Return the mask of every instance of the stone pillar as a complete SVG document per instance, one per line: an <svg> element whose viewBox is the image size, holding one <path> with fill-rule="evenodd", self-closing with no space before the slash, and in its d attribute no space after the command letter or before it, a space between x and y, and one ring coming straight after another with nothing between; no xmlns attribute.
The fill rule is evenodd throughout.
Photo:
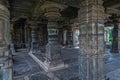
<svg viewBox="0 0 120 80"><path fill-rule="evenodd" d="M62 62L61 59L60 52L61 54L61 46L58 41L58 32L59 28L58 30L58 25L56 21L49 21L47 26L48 28L48 43L46 47L46 58L49 63L50 61L50 65L54 66L55 64L55 66L60 63Z"/></svg>
<svg viewBox="0 0 120 80"><path fill-rule="evenodd" d="M74 23L72 24L73 28L72 31L73 29L73 43L74 47L78 47L79 45L79 32L78 23Z"/></svg>
<svg viewBox="0 0 120 80"><path fill-rule="evenodd" d="M31 28L29 26L27 30L28 40L27 38L28 42L28 47L30 50L31 46Z"/></svg>
<svg viewBox="0 0 120 80"><path fill-rule="evenodd" d="M5 5L5 2L8 0L4 0L0 1L0 80L12 80L12 70L11 66L12 68L11 55L10 56L9 51L8 47L10 43L10 22L9 17L10 19L10 15L9 11Z"/></svg>
<svg viewBox="0 0 120 80"><path fill-rule="evenodd" d="M119 22L119 26L118 29L119 27L118 32L118 44L119 54L120 52L120 24ZM120 22L120 19L119 20Z"/></svg>
<svg viewBox="0 0 120 80"><path fill-rule="evenodd" d="M119 50L118 50L118 29L120 28L118 27L118 23L116 23L116 21L114 21L115 23L114 23L114 27L112 32L113 42L112 43L111 51L112 53L119 53ZM117 21L118 22L118 21Z"/></svg>
<svg viewBox="0 0 120 80"><path fill-rule="evenodd" d="M28 48L28 33L27 35L28 29L27 30L28 26L26 24L24 30L25 34L24 33L25 37L25 48Z"/></svg>
<svg viewBox="0 0 120 80"><path fill-rule="evenodd" d="M73 45L73 35L72 31L72 27L71 23L68 27L67 32L67 39L68 47L72 47Z"/></svg>
<svg viewBox="0 0 120 80"><path fill-rule="evenodd" d="M13 27L14 24L11 20L10 26L10 30L11 38L10 36L11 40L10 38L11 42L13 42L13 37L14 33L12 32L14 32L14 28Z"/></svg>
<svg viewBox="0 0 120 80"><path fill-rule="evenodd" d="M38 39L37 30L38 26L36 24L38 23L35 24L31 24L34 23L36 22L31 22L30 28L31 26L31 48L32 50L37 49L38 49L39 45L38 43Z"/></svg>
<svg viewBox="0 0 120 80"><path fill-rule="evenodd" d="M62 61L61 57L60 53L61 55L61 46L58 41L58 38L59 26L57 22L59 19L59 18L61 15L59 11L61 11L63 9L64 5L63 5L53 2L46 1L42 7L41 7L45 12L44 16L45 14L45 16L48 20L47 28L48 32L48 44L46 46L46 56L45 60L46 59L44 64L46 68L45 70L48 71L56 70L57 69L61 69L59 68L64 67L63 61Z"/></svg>
<svg viewBox="0 0 120 80"><path fill-rule="evenodd" d="M59 38L58 39L60 44L63 45L63 27L60 27L59 29L58 36Z"/></svg>
<svg viewBox="0 0 120 80"><path fill-rule="evenodd" d="M80 49L79 62L79 68L80 80L103 80L104 76L103 69L105 68L103 67L104 63L103 61L104 55L104 25L104 14L103 1L101 0L82 0L80 3L80 9L78 14L79 22L79 29L80 33L79 40L80 44L79 45Z"/></svg>
<svg viewBox="0 0 120 80"><path fill-rule="evenodd" d="M67 29L63 30L63 45L66 46L67 44L67 30L65 30Z"/></svg>
<svg viewBox="0 0 120 80"><path fill-rule="evenodd" d="M13 38L14 34L14 30L13 26L14 24L11 20L10 31L10 49L13 55L15 53L14 40L14 36Z"/></svg>

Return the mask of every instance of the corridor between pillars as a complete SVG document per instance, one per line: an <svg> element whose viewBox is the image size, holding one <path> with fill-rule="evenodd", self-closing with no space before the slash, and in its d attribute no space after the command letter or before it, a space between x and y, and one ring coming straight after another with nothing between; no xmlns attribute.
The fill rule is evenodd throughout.
<svg viewBox="0 0 120 80"><path fill-rule="evenodd" d="M12 65L12 61L10 57L11 55L10 56L8 46L10 43L10 19L9 21L10 15L9 10L7 8L4 2L6 2L6 0L2 1L4 0L0 1L0 80L12 80L12 71L11 67Z"/></svg>
<svg viewBox="0 0 120 80"><path fill-rule="evenodd" d="M103 63L104 56L104 52L105 54L104 49L104 14L103 1L101 0L85 0L80 2L80 9L78 14L79 22L79 29L80 33L79 40L80 44L79 45L80 49L79 62L79 70L80 80L103 80L104 76L103 70L104 68L103 69L104 61Z"/></svg>

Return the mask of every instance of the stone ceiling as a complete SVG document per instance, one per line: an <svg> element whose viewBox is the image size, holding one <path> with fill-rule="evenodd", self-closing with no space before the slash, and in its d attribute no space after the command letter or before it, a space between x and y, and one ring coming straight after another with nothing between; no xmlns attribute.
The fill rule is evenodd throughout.
<svg viewBox="0 0 120 80"><path fill-rule="evenodd" d="M16 17L14 18L19 17L31 17L34 13L35 9L37 6L38 5L42 5L44 1L47 1L45 0L9 0L10 4L10 8L9 8L11 13L11 17L13 18ZM53 1L59 3L64 4L68 6L68 8L67 8L61 12L62 16L65 17L75 18L77 14L79 7L79 1L81 0L50 0L48 1ZM120 0L113 0L115 1L111 0L104 0L104 7L112 7L116 9L120 10ZM41 15L42 15L42 13L38 14ZM72 14L69 14L70 13Z"/></svg>

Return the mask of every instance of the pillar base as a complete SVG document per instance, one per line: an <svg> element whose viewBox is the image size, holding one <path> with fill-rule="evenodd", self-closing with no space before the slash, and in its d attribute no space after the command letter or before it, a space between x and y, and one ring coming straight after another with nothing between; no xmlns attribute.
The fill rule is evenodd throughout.
<svg viewBox="0 0 120 80"><path fill-rule="evenodd" d="M1 69L0 74L2 74L2 79L0 77L0 80L3 80L3 79L7 80L9 80L7 79L12 80L12 73L11 75L12 71L12 55L9 54L9 50L5 47L0 47L0 52L1 50L0 55L0 65Z"/></svg>
<svg viewBox="0 0 120 80"><path fill-rule="evenodd" d="M46 46L46 56L45 54L46 58L45 58L47 63L51 65L57 65L63 63L61 56L61 50L62 46L58 43L57 42L55 43L48 43Z"/></svg>
<svg viewBox="0 0 120 80"><path fill-rule="evenodd" d="M64 65L64 63L59 64L57 65L53 65L46 61L47 60L43 61L41 60L35 56L32 52L31 50L29 53L29 54L39 65L41 67L47 72L49 72L58 70L68 67Z"/></svg>
<svg viewBox="0 0 120 80"><path fill-rule="evenodd" d="M68 45L67 48L73 48L75 46L71 45Z"/></svg>
<svg viewBox="0 0 120 80"><path fill-rule="evenodd" d="M36 50L39 49L39 43L37 42L31 42L31 49L32 49Z"/></svg>

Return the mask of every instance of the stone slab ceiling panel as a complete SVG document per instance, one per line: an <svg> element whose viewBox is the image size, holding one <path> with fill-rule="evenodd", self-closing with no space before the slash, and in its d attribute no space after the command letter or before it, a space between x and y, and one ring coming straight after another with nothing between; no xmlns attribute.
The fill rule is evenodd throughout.
<svg viewBox="0 0 120 80"><path fill-rule="evenodd" d="M28 15L32 14L32 12L34 8L36 1L37 0L13 0L10 2L11 6L11 12L12 16L23 16L21 15L25 16L23 15Z"/></svg>

